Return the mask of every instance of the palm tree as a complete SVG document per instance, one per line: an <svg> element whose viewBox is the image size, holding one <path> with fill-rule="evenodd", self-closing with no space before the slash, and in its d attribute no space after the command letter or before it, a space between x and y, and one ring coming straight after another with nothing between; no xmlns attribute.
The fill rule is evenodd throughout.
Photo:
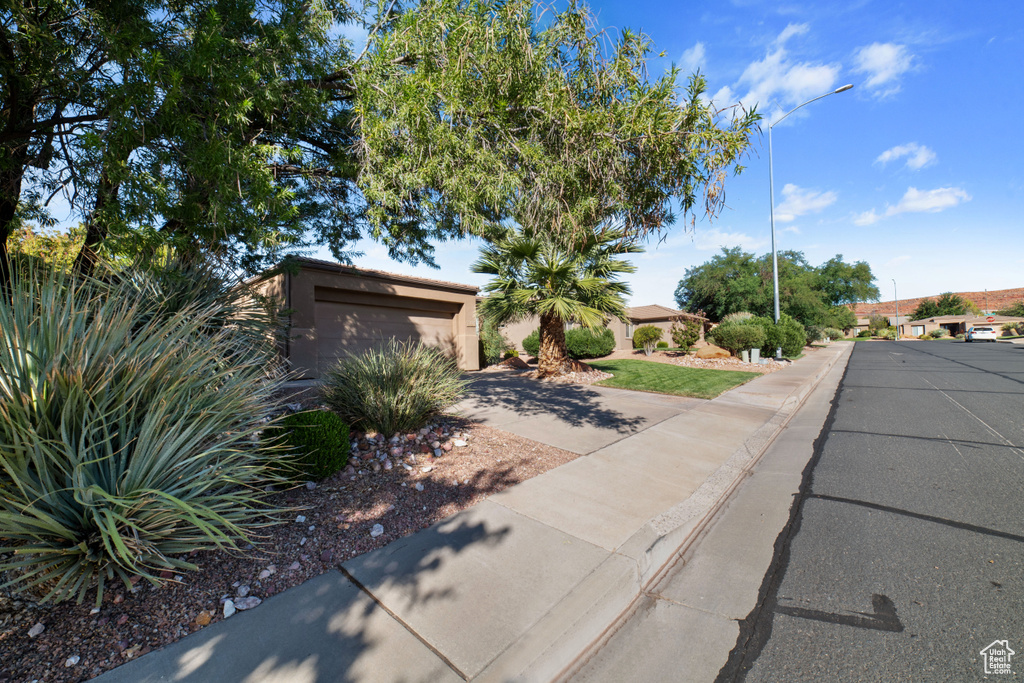
<svg viewBox="0 0 1024 683"><path fill-rule="evenodd" d="M495 276L483 289L490 295L482 303L482 313L499 324L519 321L534 316L540 317L540 345L537 374L542 378L559 373L566 359L565 322L577 323L592 329L602 327L610 315L625 320L625 298L630 292L629 285L617 280L620 275L636 272L635 265L616 256L644 251L620 229L608 229L563 242L549 231L538 233L521 228L508 230L482 248L481 258L470 267L475 272Z"/></svg>

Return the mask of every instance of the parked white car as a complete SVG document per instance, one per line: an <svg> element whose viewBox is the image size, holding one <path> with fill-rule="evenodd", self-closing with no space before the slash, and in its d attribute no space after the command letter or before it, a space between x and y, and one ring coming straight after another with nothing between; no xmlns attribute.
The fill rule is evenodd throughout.
<svg viewBox="0 0 1024 683"><path fill-rule="evenodd" d="M996 342L998 338L998 333L993 327L981 326L976 326L969 329L966 335L966 341L970 342L978 340L979 341L984 340Z"/></svg>

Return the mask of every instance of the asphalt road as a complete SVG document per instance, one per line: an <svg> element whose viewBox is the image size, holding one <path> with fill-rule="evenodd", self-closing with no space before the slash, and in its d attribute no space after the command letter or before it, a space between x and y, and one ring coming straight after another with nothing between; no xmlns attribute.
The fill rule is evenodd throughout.
<svg viewBox="0 0 1024 683"><path fill-rule="evenodd" d="M717 681L959 681L1024 679L1024 345L949 342L858 342L784 530L776 540L774 557L761 585L758 604L740 624L740 636ZM1011 675L985 675L982 648L1004 639L1017 656L1010 658Z"/></svg>

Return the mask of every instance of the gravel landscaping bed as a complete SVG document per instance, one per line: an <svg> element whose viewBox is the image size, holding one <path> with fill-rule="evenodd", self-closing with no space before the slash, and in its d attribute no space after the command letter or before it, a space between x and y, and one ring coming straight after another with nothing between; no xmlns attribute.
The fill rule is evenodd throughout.
<svg viewBox="0 0 1024 683"><path fill-rule="evenodd" d="M286 523L266 528L253 546L240 553L200 552L188 558L201 567L200 571L172 577L178 582L156 588L140 581L130 591L119 585L108 592L101 610L92 611L92 598L82 605L71 603L42 607L10 595L0 595L0 681L82 681L166 645L242 609L257 608L260 601L333 568L343 562L429 526L504 489L579 457L575 454L476 423L446 416L430 429L389 440L375 435L352 434L358 451L345 471L320 482L273 494L271 503L291 509Z"/></svg>
<svg viewBox="0 0 1024 683"><path fill-rule="evenodd" d="M642 350L617 350L600 360L625 359L643 360L697 368L754 372L765 374L784 369L790 365L790 360L776 361L772 359L766 359L764 363L744 363L740 358L717 358L703 359L673 351L656 351L647 357ZM810 348L804 352L813 352Z"/></svg>

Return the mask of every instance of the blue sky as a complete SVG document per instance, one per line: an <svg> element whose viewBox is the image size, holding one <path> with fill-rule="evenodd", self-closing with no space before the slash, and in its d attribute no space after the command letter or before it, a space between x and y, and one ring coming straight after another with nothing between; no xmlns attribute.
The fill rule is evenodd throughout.
<svg viewBox="0 0 1024 683"><path fill-rule="evenodd" d="M802 251L817 266L836 254L870 263L885 301L893 299L893 277L901 299L953 291L1024 287L1024 143L1020 113L1024 108L1024 9L1012 0L978 4L950 1L811 3L750 0L673 2L598 0L590 4L602 28L643 30L666 57L650 60L651 75L660 74L674 62L688 71L698 68L706 75L714 105L755 104L768 122L806 100L851 82L855 88L808 105L773 129L777 247ZM740 175L726 183L726 208L714 222L699 219L691 232L681 222L668 228L664 241L652 240L636 259L639 271L628 279L633 289L632 305L658 304L674 306L673 291L687 270L708 260L724 245L761 254L770 250L767 127ZM487 279L468 271L479 245L469 240L444 244L437 251L438 270L392 262L382 247L366 240L356 248L366 253L355 265L481 286Z"/></svg>

